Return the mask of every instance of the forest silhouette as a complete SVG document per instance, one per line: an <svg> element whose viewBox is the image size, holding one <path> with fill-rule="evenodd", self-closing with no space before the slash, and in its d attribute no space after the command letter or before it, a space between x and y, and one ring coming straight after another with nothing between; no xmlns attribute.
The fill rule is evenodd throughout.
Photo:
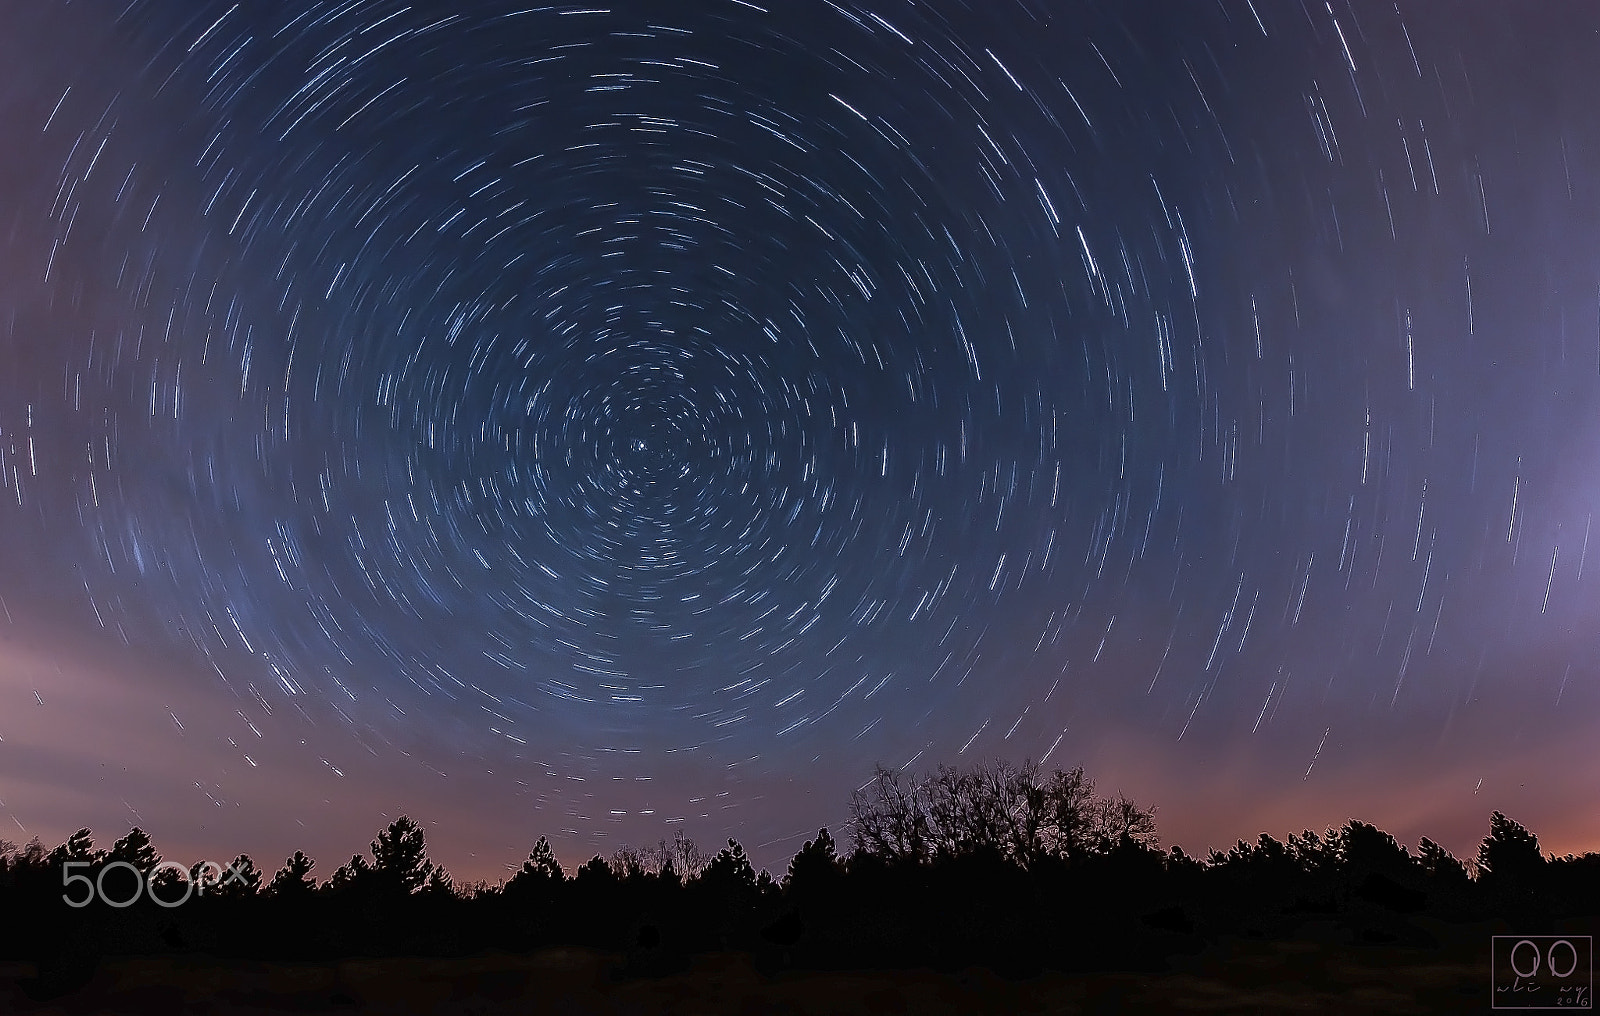
<svg viewBox="0 0 1600 1016"><path fill-rule="evenodd" d="M997 762L965 769L942 767L921 776L880 768L850 802L850 849L844 850L825 827L805 843L778 876L756 870L738 841L708 854L683 834L647 847L626 847L566 871L542 836L519 869L497 883L458 884L428 857L424 829L404 816L379 833L369 848L319 880L317 862L297 851L269 875L243 854L227 867L164 863L147 834L136 828L102 851L85 828L59 846L0 844L0 958L37 964L28 991L38 999L64 994L86 983L104 958L182 954L255 960L321 960L362 956L452 957L576 946L616 954L626 977L668 976L710 952L744 953L760 970L987 967L1009 977L1046 971L1155 970L1220 938L1290 938L1310 926L1355 946L1427 945L1439 921L1463 926L1495 919L1527 934L1600 913L1600 853L1546 857L1533 833L1496 811L1474 858L1460 859L1425 837L1414 853L1377 827L1352 819L1339 828L1246 842L1201 858L1159 844L1154 812L1124 797L1100 795L1082 769L1045 772L1038 765Z"/></svg>

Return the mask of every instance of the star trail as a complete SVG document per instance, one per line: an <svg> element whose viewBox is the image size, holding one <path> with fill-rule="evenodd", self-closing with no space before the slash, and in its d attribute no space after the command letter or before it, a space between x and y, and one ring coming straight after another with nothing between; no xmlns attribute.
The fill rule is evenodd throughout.
<svg viewBox="0 0 1600 1016"><path fill-rule="evenodd" d="M1001 756L1077 764L1150 800L1186 848L1253 834L1239 823L1327 824L1362 804L1469 836L1504 801L1562 840L1600 832L1571 813L1592 776L1598 565L1586 564L1600 487L1600 250L1597 246L1596 16L1582 7L1341 3L1092 4L697 0L671 4L51 2L6 12L0 38L0 558L0 809L9 828L51 836L154 814L156 836L204 846L264 828L364 830L385 813L436 809L437 837L490 870L547 831L574 853L686 831L777 846L832 821L872 768Z"/></svg>

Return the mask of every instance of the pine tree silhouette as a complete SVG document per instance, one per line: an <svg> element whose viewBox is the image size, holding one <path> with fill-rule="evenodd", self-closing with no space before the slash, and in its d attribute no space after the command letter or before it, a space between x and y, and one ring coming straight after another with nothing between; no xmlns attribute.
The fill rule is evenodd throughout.
<svg viewBox="0 0 1600 1016"><path fill-rule="evenodd" d="M1416 862L1418 866L1427 877L1436 881L1442 886L1453 889L1466 884L1469 880L1466 865L1438 843L1425 836L1419 840Z"/></svg>
<svg viewBox="0 0 1600 1016"><path fill-rule="evenodd" d="M130 864L142 875L147 876L160 862L161 858L154 848L151 839L142 829L135 827L127 835L115 842L105 858L107 863L122 862Z"/></svg>
<svg viewBox="0 0 1600 1016"><path fill-rule="evenodd" d="M349 862L336 870L326 888L333 892L347 891L368 885L373 868L362 854L354 854Z"/></svg>
<svg viewBox="0 0 1600 1016"><path fill-rule="evenodd" d="M276 874L266 888L270 895L287 898L299 898L309 895L316 887L315 879L310 874L316 863L300 851L296 851Z"/></svg>
<svg viewBox="0 0 1600 1016"><path fill-rule="evenodd" d="M260 891L264 875L256 867L252 859L248 855L240 854L221 875L216 891L222 898L239 899L253 897Z"/></svg>
<svg viewBox="0 0 1600 1016"><path fill-rule="evenodd" d="M730 838L727 847L714 856L701 873L697 881L706 886L725 892L753 891L756 887L757 877L742 845Z"/></svg>
<svg viewBox="0 0 1600 1016"><path fill-rule="evenodd" d="M835 841L825 826L819 830L816 840L807 840L792 859L782 882L786 889L797 894L804 894L833 886L843 874L843 868L838 856Z"/></svg>
<svg viewBox="0 0 1600 1016"><path fill-rule="evenodd" d="M48 856L47 863L52 867L58 867L65 862L86 862L95 863L104 859L103 853L96 852L93 847L93 838L89 828L81 828L70 836L66 842L52 850Z"/></svg>
<svg viewBox="0 0 1600 1016"><path fill-rule="evenodd" d="M420 826L408 817L402 815L370 845L374 861L370 871L382 890L404 894L413 893L423 886L435 870L435 865L427 858L424 832Z"/></svg>
<svg viewBox="0 0 1600 1016"><path fill-rule="evenodd" d="M584 893L593 894L613 886L617 881L617 875L604 857L596 855L577 870L574 879L577 887Z"/></svg>
<svg viewBox="0 0 1600 1016"><path fill-rule="evenodd" d="M1537 836L1499 811L1491 815L1490 832L1480 844L1477 859L1479 882L1486 887L1499 892L1526 893L1536 888L1546 866Z"/></svg>
<svg viewBox="0 0 1600 1016"><path fill-rule="evenodd" d="M546 837L541 835L519 870L508 883L507 888L514 886L527 887L538 884L551 885L564 881L566 877Z"/></svg>

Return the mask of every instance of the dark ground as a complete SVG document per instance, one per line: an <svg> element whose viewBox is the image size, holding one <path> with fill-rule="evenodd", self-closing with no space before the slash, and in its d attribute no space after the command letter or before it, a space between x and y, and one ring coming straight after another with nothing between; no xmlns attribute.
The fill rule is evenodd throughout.
<svg viewBox="0 0 1600 1016"><path fill-rule="evenodd" d="M1357 945L1331 927L1307 926L1289 941L1224 940L1192 956L1176 956L1158 973L1054 973L1013 981L986 970L786 971L763 973L743 954L713 954L696 958L689 970L662 977L629 977L623 957L589 950L552 949L525 956L497 954L455 959L366 959L320 962L256 962L181 955L102 961L85 987L42 1003L30 997L31 966L0 963L0 1012L52 1016L103 1014L414 1013L490 1016L494 1014L747 1014L824 1013L856 1014L1197 1013L1309 1013L1354 1014L1469 1013L1490 1011L1490 937L1502 927L1424 922L1433 941L1429 946Z"/></svg>

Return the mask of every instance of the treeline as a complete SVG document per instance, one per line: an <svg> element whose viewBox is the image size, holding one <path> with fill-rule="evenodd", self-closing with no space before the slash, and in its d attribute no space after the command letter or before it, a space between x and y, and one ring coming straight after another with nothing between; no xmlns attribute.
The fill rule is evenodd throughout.
<svg viewBox="0 0 1600 1016"><path fill-rule="evenodd" d="M379 833L369 848L319 881L315 861L297 852L269 875L244 855L225 866L167 864L138 828L102 851L84 829L57 846L0 844L0 957L40 960L42 990L80 980L101 956L194 951L223 956L312 959L356 955L452 955L566 945L615 950L638 975L680 970L697 951L743 949L768 966L991 966L1001 969L1150 967L1219 935L1289 935L1309 921L1335 926L1351 941L1381 943L1424 941L1419 914L1459 922L1501 917L1526 934L1568 917L1600 914L1600 854L1547 858L1531 832L1496 811L1475 857L1463 861L1424 837L1415 853L1363 821L1277 840L1268 835L1201 858L1159 846L1153 812L1123 797L1101 796L1081 769L1045 773L1037 766L996 763L965 770L942 768L916 778L881 768L851 802L851 850L841 851L826 828L804 844L778 876L755 870L739 842L706 855L687 837L595 857L569 873L542 837L518 870L496 884L459 885L428 857L423 828L403 817Z"/></svg>

